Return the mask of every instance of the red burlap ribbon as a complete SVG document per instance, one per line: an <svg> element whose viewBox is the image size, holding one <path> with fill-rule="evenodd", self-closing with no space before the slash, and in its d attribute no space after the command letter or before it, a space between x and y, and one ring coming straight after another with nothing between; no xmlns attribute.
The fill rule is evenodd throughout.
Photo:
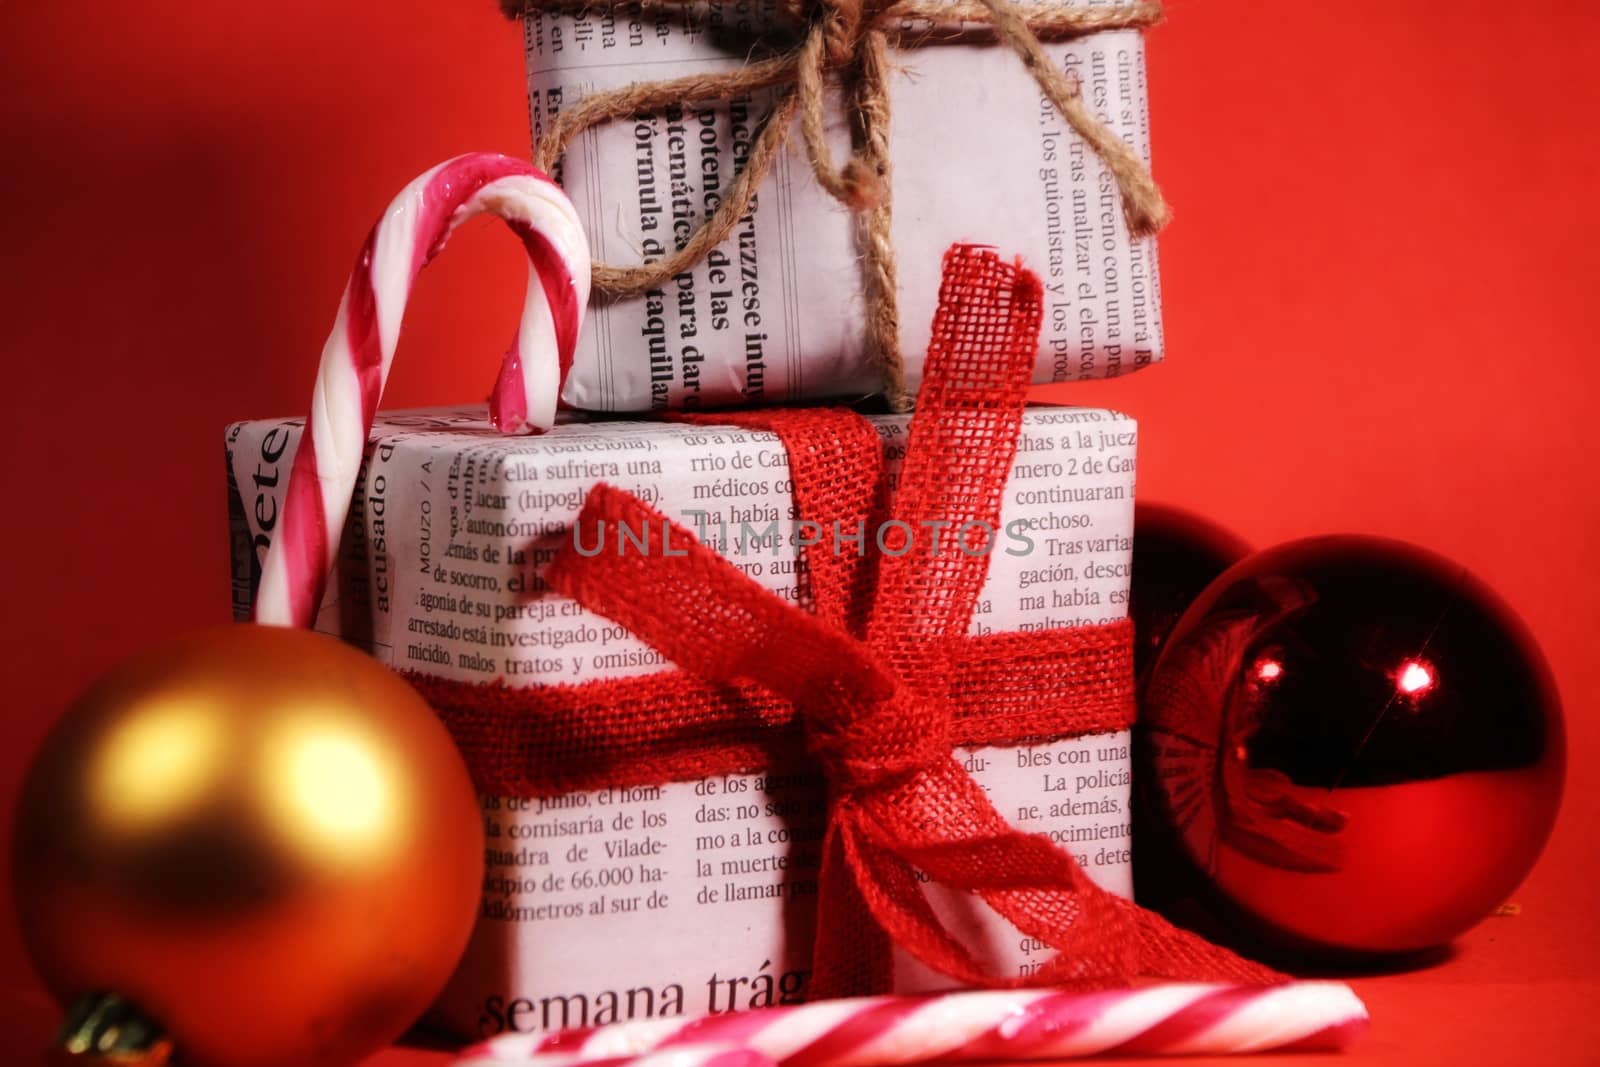
<svg viewBox="0 0 1600 1067"><path fill-rule="evenodd" d="M948 255L930 352L890 521L903 539L873 559L835 552L831 540L807 549L815 615L796 608L750 579L684 529L625 492L602 484L591 491L578 519L577 544L606 546L591 556L566 546L545 572L549 586L622 625L713 688L755 685L795 710L809 750L830 780L830 818L824 845L812 995L834 996L888 989L893 944L955 980L974 985L1118 985L1142 976L1270 981L1275 975L1180 930L1093 884L1070 855L1040 836L1013 830L952 756L951 680L987 569L987 555L972 551L974 531L998 529L1002 494L1012 465L1040 326L1041 292L1037 278L983 249L957 247ZM835 469L833 478L801 478L798 469L854 461L850 439L875 433L845 412L747 413L716 420L774 429L789 446L802 515L880 516L884 511L874 470ZM1056 957L1027 978L995 977L946 929L918 885L918 875L980 897L1024 934L1057 948Z"/></svg>

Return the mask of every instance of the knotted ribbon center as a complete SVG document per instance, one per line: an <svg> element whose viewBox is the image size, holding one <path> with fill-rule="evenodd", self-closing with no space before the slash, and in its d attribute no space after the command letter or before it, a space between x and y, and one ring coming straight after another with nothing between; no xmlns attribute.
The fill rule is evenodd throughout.
<svg viewBox="0 0 1600 1067"><path fill-rule="evenodd" d="M796 708L810 750L830 780L830 812L822 859L812 992L820 997L879 991L891 985L894 946L958 981L972 985L1067 984L1097 986L1125 983L1137 975L1273 980L1272 973L1180 931L1091 883L1074 858L1040 836L1014 830L951 755L949 696L954 644L966 635L987 569L987 556L964 550L970 523L997 527L1002 495L1014 457L1042 309L1038 279L985 250L959 246L948 255L925 380L891 511L909 542L877 558L869 598L857 599L861 564L807 548L816 614L787 603L638 498L606 484L592 489L578 518L576 535L544 571L548 585L623 626L702 681L719 687L755 684ZM923 878L978 896L1025 935L1058 949L1057 957L1024 978L995 975L952 933L921 890ZM719 417L746 425L783 421L782 413L750 413ZM832 412L843 438L860 419L847 412ZM859 515L874 515L873 493L861 492ZM573 545L603 546L591 554Z"/></svg>

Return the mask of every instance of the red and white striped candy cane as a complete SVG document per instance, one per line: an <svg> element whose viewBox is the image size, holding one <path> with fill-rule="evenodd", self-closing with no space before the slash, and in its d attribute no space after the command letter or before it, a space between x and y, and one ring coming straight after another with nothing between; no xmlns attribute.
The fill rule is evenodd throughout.
<svg viewBox="0 0 1600 1067"><path fill-rule="evenodd" d="M769 1057L752 1048L717 1044L686 1044L659 1048L633 1056L610 1057L582 1061L582 1067L777 1067ZM513 1063L520 1067L538 1067L545 1062L551 1067L567 1067L576 1063L572 1057L559 1054L536 1054L508 1061L496 1059L458 1061L458 1067L463 1063Z"/></svg>
<svg viewBox="0 0 1600 1067"><path fill-rule="evenodd" d="M745 1048L769 1058L776 1067L899 1067L918 1063L1069 1059L1108 1054L1225 1054L1290 1049L1343 1049L1364 1031L1369 1015L1350 987L1336 982L1299 982L1272 986L1169 984L1106 993L1038 990L960 992L924 997L889 996L841 1000L682 1019L637 1020L560 1034L500 1036L465 1050L455 1067L640 1067L670 1048L681 1052L673 1067L708 1067L733 1048Z"/></svg>
<svg viewBox="0 0 1600 1067"><path fill-rule="evenodd" d="M503 432L539 432L552 426L562 384L571 364L589 290L590 258L586 239L573 204L553 181L527 163L497 154L479 153L457 157L417 177L394 200L370 232L358 258L322 356L306 428L301 437L286 490L282 524L265 558L254 613L257 622L304 627L312 623L333 563L371 426L389 373L407 300L418 274L462 222L485 212L501 217L522 240L531 263L526 301L516 340L507 354L491 398L491 417Z"/></svg>

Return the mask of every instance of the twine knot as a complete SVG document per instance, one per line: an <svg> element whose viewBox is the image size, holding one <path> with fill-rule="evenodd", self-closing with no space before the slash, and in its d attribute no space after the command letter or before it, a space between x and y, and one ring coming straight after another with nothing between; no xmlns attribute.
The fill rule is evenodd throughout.
<svg viewBox="0 0 1600 1067"><path fill-rule="evenodd" d="M828 62L833 67L842 67L853 61L859 46L859 40L863 23L863 3L859 0L819 0L815 17L821 24L823 44Z"/></svg>

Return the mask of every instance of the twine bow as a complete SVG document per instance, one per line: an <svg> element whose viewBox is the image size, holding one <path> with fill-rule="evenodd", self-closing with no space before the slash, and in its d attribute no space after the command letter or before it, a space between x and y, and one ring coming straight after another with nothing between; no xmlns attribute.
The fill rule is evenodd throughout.
<svg viewBox="0 0 1600 1067"><path fill-rule="evenodd" d="M1052 63L1040 44L1108 30L1146 28L1160 22L1163 8L1153 0L1088 7L1060 0L1022 7L1008 0L785 0L786 9L805 21L801 41L787 52L724 73L698 74L592 94L558 112L547 124L535 150L534 164L550 173L574 136L619 118L679 105L713 102L768 88L777 90L744 164L725 191L716 210L669 255L635 267L594 263L591 282L598 292L612 296L638 296L701 262L752 208L756 190L789 137L796 114L813 173L821 187L857 215L862 254L869 351L881 367L891 409L910 410L899 343L895 258L891 240L891 165L889 139L888 50L934 38L987 33L1011 46L1066 123L1109 168L1118 186L1129 230L1136 237L1152 234L1166 223L1170 210L1139 155L1091 112L1074 82ZM824 103L828 84L836 82L852 119L852 154L837 166L824 134ZM508 13L551 11L575 13L612 6L587 0L501 0ZM694 0L657 0L655 6L688 8Z"/></svg>
<svg viewBox="0 0 1600 1067"><path fill-rule="evenodd" d="M828 997L889 988L892 944L958 981L976 985L1115 985L1138 975L1273 980L1273 973L1210 945L1094 885L1071 856L1042 837L1013 830L951 754L948 698L952 644L966 634L987 569L987 556L973 551L973 531L998 528L1001 500L1015 452L1041 314L1038 279L978 249L959 247L948 256L926 373L890 521L903 536L884 546L869 607L853 607L853 575L833 573L815 616L788 604L629 493L602 484L590 492L578 520L576 543L601 547L590 555L567 545L545 572L550 586L621 624L701 680L722 687L755 682L796 707L811 751L830 781L830 818L822 855L812 993ZM979 896L1023 933L1059 950L1055 958L1024 979L993 976L942 922L918 886L920 876ZM808 548L808 567L854 567L819 543Z"/></svg>

